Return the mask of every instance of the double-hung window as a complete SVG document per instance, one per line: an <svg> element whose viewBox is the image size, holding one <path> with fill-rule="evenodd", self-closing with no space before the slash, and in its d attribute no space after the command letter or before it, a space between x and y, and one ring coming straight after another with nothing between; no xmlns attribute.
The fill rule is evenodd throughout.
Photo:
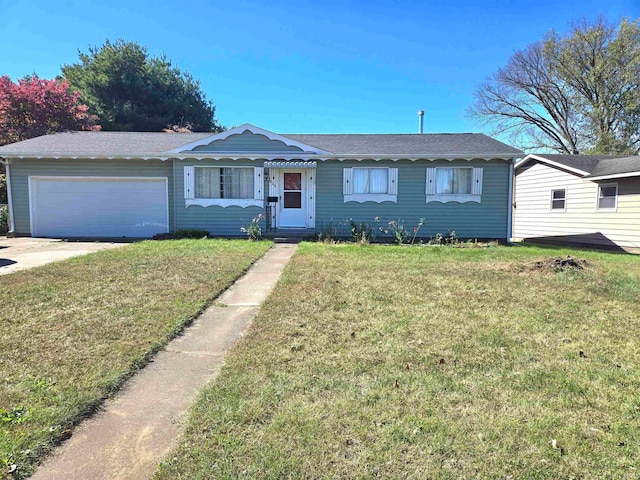
<svg viewBox="0 0 640 480"><path fill-rule="evenodd" d="M210 199L245 199L254 198L254 176L253 167L245 168L237 167L195 167L195 198Z"/></svg>
<svg viewBox="0 0 640 480"><path fill-rule="evenodd" d="M343 169L343 186L344 202L354 201L357 202L368 202L368 201L380 203L386 201L397 202L398 182L398 169L385 167L354 167Z"/></svg>
<svg viewBox="0 0 640 480"><path fill-rule="evenodd" d="M435 167L427 168L426 183L426 202L458 202L462 203L467 202L480 202L482 191L482 167Z"/></svg>
<svg viewBox="0 0 640 480"><path fill-rule="evenodd" d="M388 168L353 168L353 193L358 194L388 194Z"/></svg>
<svg viewBox="0 0 640 480"><path fill-rule="evenodd" d="M555 189L551 191L551 202L550 209L553 211L566 211L566 189Z"/></svg>
<svg viewBox="0 0 640 480"><path fill-rule="evenodd" d="M209 206L213 205L226 206L236 205L241 206L262 206L264 197L262 192L264 184L262 167L190 166L184 166L184 173L186 206L194 205Z"/></svg>
<svg viewBox="0 0 640 480"><path fill-rule="evenodd" d="M598 185L598 198L597 209L600 211L615 211L617 207L618 183L610 183L608 184L602 184Z"/></svg>

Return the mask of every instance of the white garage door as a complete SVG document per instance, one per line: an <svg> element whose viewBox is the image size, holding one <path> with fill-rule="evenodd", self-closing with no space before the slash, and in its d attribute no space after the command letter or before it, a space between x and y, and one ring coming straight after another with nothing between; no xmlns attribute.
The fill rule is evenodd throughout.
<svg viewBox="0 0 640 480"><path fill-rule="evenodd" d="M167 179L163 178L51 177L30 177L31 232L33 236L44 237L149 237L159 233L168 233L168 206Z"/></svg>

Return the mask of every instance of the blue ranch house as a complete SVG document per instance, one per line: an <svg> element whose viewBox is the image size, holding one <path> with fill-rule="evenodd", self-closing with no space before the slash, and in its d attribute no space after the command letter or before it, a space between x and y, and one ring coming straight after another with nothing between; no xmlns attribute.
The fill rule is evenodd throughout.
<svg viewBox="0 0 640 480"><path fill-rule="evenodd" d="M181 229L205 229L215 236L241 236L241 228L262 213L264 229L283 234L293 231L311 236L331 226L336 229L350 220L372 224L377 217L382 225L394 220L412 228L423 218L427 220L419 235L427 237L453 230L462 238L510 239L513 163L523 152L485 135L474 133L436 134L278 134L247 124L219 133L66 132L48 135L0 147L0 159L7 167L11 235L42 237L144 238Z"/></svg>

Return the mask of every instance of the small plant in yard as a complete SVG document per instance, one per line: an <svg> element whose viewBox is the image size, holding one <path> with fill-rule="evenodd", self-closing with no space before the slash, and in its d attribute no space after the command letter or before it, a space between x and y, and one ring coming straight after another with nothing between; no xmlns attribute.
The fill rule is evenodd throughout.
<svg viewBox="0 0 640 480"><path fill-rule="evenodd" d="M16 406L10 411L5 410L0 408L0 421L4 423L17 424L22 422L26 420L30 412L25 408L21 406Z"/></svg>
<svg viewBox="0 0 640 480"><path fill-rule="evenodd" d="M352 239L357 243L362 244L366 244L371 242L375 238L374 233L374 228L369 223L363 222L358 223L351 218L349 219L350 231ZM377 216L374 220L376 223L379 222L379 218Z"/></svg>
<svg viewBox="0 0 640 480"><path fill-rule="evenodd" d="M455 231L450 231L445 234L439 233L436 234L435 238L431 238L429 242L430 245L435 245L439 246L446 245L459 245L460 241L457 236Z"/></svg>
<svg viewBox="0 0 640 480"><path fill-rule="evenodd" d="M418 235L421 228L424 224L426 220L425 220L424 216L422 219L421 217L416 227L414 227L413 231L413 235L411 240L411 244L413 245L417 236Z"/></svg>
<svg viewBox="0 0 640 480"><path fill-rule="evenodd" d="M404 227L403 222L392 220L387 223L386 229L385 227L380 227L380 231L387 235L391 235L395 244L400 245L404 244L409 237L409 233Z"/></svg>
<svg viewBox="0 0 640 480"><path fill-rule="evenodd" d="M335 243L335 238L334 240L335 235L333 225L330 221L327 225L321 224L318 235L318 240L323 243Z"/></svg>
<svg viewBox="0 0 640 480"><path fill-rule="evenodd" d="M246 234L250 240L260 240L262 237L262 230L259 222L263 219L263 215L259 214L258 216L253 218L247 227L241 227L241 231Z"/></svg>
<svg viewBox="0 0 640 480"><path fill-rule="evenodd" d="M394 241L398 246L408 242L413 245L418 234L425 222L425 218L421 218L416 226L410 231L406 229L401 221L392 220L388 222L387 227L380 227L380 231L387 235L391 235Z"/></svg>

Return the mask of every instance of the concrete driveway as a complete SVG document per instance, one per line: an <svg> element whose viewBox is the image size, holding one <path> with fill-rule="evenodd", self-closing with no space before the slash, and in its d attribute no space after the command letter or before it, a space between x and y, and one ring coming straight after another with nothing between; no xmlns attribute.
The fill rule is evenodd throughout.
<svg viewBox="0 0 640 480"><path fill-rule="evenodd" d="M67 241L56 239L28 238L8 238L0 237L0 276L18 271L77 256L112 248L116 248L126 245L126 243L100 242L83 242Z"/></svg>

